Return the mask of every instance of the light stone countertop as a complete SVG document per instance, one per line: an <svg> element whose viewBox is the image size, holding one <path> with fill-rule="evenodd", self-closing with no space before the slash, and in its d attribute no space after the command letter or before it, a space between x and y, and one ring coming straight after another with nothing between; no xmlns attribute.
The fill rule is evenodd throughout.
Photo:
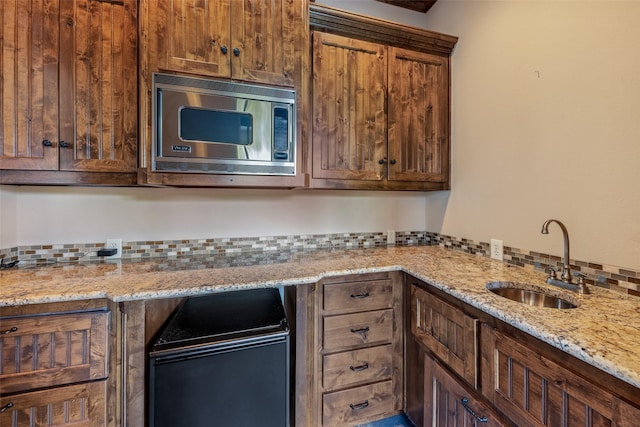
<svg viewBox="0 0 640 427"><path fill-rule="evenodd" d="M334 275L402 270L487 313L635 386L640 388L640 298L590 286L591 295L579 295L548 286L543 273L517 267L483 257L434 246L411 246L368 249L328 250L282 253L258 253L180 258L158 258L86 263L63 263L37 267L19 265L18 269L0 270L0 316L3 306L102 298L121 301L173 297L251 288L314 283L323 277ZM492 281L517 282L551 289L562 295L569 295L579 303L579 307L567 310L532 307L505 299L488 291L485 284Z"/></svg>

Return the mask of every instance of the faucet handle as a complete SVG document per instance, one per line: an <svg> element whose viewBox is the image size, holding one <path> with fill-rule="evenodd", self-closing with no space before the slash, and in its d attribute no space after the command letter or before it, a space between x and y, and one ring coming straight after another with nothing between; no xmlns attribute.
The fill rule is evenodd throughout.
<svg viewBox="0 0 640 427"><path fill-rule="evenodd" d="M577 281L576 283L578 287L578 293L583 294L588 294L590 293L583 279L587 276L586 275L580 272L575 272L573 276L577 276Z"/></svg>
<svg viewBox="0 0 640 427"><path fill-rule="evenodd" d="M549 274L549 278L553 279L557 279L557 271L556 269L552 267L548 267L545 271L547 271Z"/></svg>

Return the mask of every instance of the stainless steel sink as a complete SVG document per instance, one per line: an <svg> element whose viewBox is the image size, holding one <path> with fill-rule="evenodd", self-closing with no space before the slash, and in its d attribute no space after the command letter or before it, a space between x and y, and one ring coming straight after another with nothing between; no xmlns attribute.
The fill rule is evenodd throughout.
<svg viewBox="0 0 640 427"><path fill-rule="evenodd" d="M495 294L511 300L532 306L546 308L569 309L578 307L578 303L550 293L542 289L532 289L526 288L515 283L509 283L493 282L486 285L487 289Z"/></svg>

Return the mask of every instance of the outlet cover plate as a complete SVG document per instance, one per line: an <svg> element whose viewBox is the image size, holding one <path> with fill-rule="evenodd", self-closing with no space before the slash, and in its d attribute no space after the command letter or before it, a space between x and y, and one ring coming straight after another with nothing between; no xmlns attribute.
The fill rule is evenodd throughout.
<svg viewBox="0 0 640 427"><path fill-rule="evenodd" d="M104 257L110 259L121 258L122 252L122 239L107 239L105 244L105 248L110 249L115 249L117 250L116 254L113 255L108 257Z"/></svg>
<svg viewBox="0 0 640 427"><path fill-rule="evenodd" d="M491 239L490 244L490 250L491 258L494 259L502 261L504 252L503 247L503 241L501 240L495 239Z"/></svg>

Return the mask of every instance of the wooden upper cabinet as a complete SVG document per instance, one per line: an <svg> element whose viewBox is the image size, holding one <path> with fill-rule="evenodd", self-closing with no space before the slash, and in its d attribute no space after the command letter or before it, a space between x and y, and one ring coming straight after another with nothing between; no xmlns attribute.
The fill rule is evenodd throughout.
<svg viewBox="0 0 640 427"><path fill-rule="evenodd" d="M220 0L212 1L190 0L160 0L149 2L150 16L156 21L152 31L157 31L157 47L158 69L165 70L286 86L294 86L295 70L295 53L296 37L301 18L298 0Z"/></svg>
<svg viewBox="0 0 640 427"><path fill-rule="evenodd" d="M232 0L232 22L231 29L233 50L232 65L232 75L234 79L293 87L295 82L296 70L296 44L300 42L300 26L302 21L300 9L301 0Z"/></svg>
<svg viewBox="0 0 640 427"><path fill-rule="evenodd" d="M386 91L387 63L386 50L384 46L339 36L316 32L313 37L313 178L373 180L383 180L386 168L384 162L387 149L386 126Z"/></svg>
<svg viewBox="0 0 640 427"><path fill-rule="evenodd" d="M447 57L389 47L389 110L388 129L389 151L389 179L401 181L418 181L447 182L449 174L449 62Z"/></svg>
<svg viewBox="0 0 640 427"><path fill-rule="evenodd" d="M230 77L231 73L230 57L232 48L230 34L231 10L231 0L206 1L194 0L158 0L149 2L150 17L156 21L152 28L157 36L158 67L162 69L214 76Z"/></svg>
<svg viewBox="0 0 640 427"><path fill-rule="evenodd" d="M48 1L0 1L0 44L2 49L0 60L1 71L0 90L0 169L25 169L58 170L58 114L59 11L54 7L45 7Z"/></svg>
<svg viewBox="0 0 640 427"><path fill-rule="evenodd" d="M312 173L310 186L320 188L385 189L398 190L441 190L449 188L450 78L449 57L458 38L318 5L310 5L310 21L313 32L312 63L312 137L308 168Z"/></svg>
<svg viewBox="0 0 640 427"><path fill-rule="evenodd" d="M136 0L123 0L112 2L89 0L61 1L60 56L60 170L75 171L135 172L137 168L137 14Z"/></svg>
<svg viewBox="0 0 640 427"><path fill-rule="evenodd" d="M2 58L0 62L2 71L0 110L2 125L0 132L0 169L11 170L134 173L137 167L137 0L121 0L113 2L87 0L63 1L29 0L0 1ZM2 183L21 183L24 178L30 183L37 183L38 175L14 175L4 172ZM60 182L50 174L42 177L43 183ZM70 182L84 182L76 177Z"/></svg>

